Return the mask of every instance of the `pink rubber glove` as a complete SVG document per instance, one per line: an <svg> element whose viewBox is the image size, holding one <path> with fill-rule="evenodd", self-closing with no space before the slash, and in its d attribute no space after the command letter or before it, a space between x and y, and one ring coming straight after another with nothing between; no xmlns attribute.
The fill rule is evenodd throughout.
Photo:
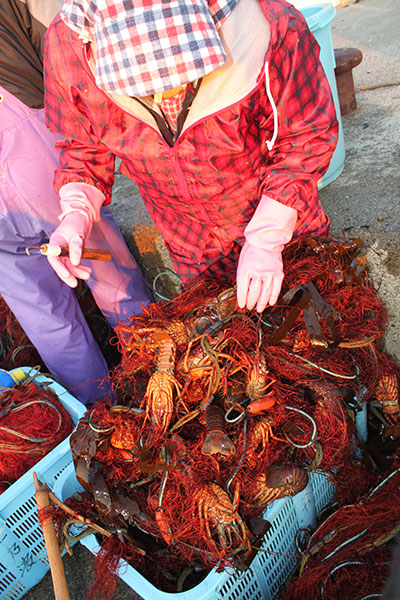
<svg viewBox="0 0 400 600"><path fill-rule="evenodd" d="M90 234L94 222L100 220L100 210L104 200L104 194L88 183L68 183L60 188L60 203L62 212L59 218L61 222L50 237L50 244L69 247L69 257L61 257L47 256L49 263L60 278L70 287L76 287L78 283L77 278L88 280L92 269L80 264L83 244L85 240Z"/></svg>
<svg viewBox="0 0 400 600"><path fill-rule="evenodd" d="M284 276L282 257L282 250L292 237L297 219L297 211L278 202L263 195L252 218L244 231L245 241L239 257L236 277L237 287L237 300L240 308L252 309L256 306L258 312L262 312L269 305L274 305L278 298Z"/></svg>

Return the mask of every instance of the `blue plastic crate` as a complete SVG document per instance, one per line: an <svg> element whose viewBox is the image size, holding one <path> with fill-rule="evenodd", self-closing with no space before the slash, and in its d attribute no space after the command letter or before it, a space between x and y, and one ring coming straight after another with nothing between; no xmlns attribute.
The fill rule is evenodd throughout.
<svg viewBox="0 0 400 600"><path fill-rule="evenodd" d="M118 574L123 581L145 600L219 600L273 600L281 586L293 570L299 559L299 555L296 544L296 533L304 527L315 528L318 513L332 498L335 489L324 473L311 473L309 483L305 489L294 497L283 498L272 503L263 516L272 524L264 537L260 548L249 569L239 576L227 571L218 574L214 568L205 579L192 589L177 593L170 593L159 590L125 561L121 561ZM82 489L76 478L73 463L65 471L58 480L54 489L56 496L63 500L71 496L74 492ZM81 540L82 544L94 554L98 553L99 545L94 534Z"/></svg>
<svg viewBox="0 0 400 600"><path fill-rule="evenodd" d="M37 507L33 479L33 472L37 473L38 479L53 488L57 479L72 462L68 437L45 456L4 492L0 496L0 600L17 600L41 580L49 569L47 554L41 528L37 518ZM55 392L75 423L76 424L86 411L85 406L81 403L50 377L43 375L38 375L34 378L36 383L46 385ZM31 375L38 373L36 369L29 367L22 367L25 373Z"/></svg>
<svg viewBox="0 0 400 600"><path fill-rule="evenodd" d="M334 495L335 491L334 485L328 474L324 472L320 471L315 471L311 480L315 505L316 513L317 517L320 514L321 510L327 506Z"/></svg>

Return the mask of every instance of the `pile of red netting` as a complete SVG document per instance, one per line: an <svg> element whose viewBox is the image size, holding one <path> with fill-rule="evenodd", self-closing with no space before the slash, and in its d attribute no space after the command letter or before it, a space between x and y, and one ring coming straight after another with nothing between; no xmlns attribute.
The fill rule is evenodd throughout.
<svg viewBox="0 0 400 600"><path fill-rule="evenodd" d="M303 600L307 598L326 600L356 600L381 594L389 575L392 552L392 540L400 529L400 506L396 500L400 489L400 470L396 469L368 494L362 497L358 503L341 507L323 522L312 535L300 565L299 573L280 598L284 600Z"/></svg>
<svg viewBox="0 0 400 600"><path fill-rule="evenodd" d="M0 369L9 370L24 365L30 366L41 365L42 361L38 353L28 338L18 321L10 310L10 309L0 294Z"/></svg>
<svg viewBox="0 0 400 600"><path fill-rule="evenodd" d="M21 383L7 390L0 391L0 493L4 492L7 488L71 433L73 425L70 415L63 406L57 396L50 388L39 385L29 377Z"/></svg>
<svg viewBox="0 0 400 600"><path fill-rule="evenodd" d="M75 511L103 526L108 533L103 539L100 559L101 579L96 579L90 597L112 597L114 587L104 575L104 564L115 566L122 556L157 587L172 593L193 587L212 567L246 569L251 561L264 511L274 500L303 491L313 470L323 471L336 486L336 505L354 504L396 466L400 421L398 390L400 372L395 362L381 351L379 344L386 322L385 308L371 285L357 240L344 243L331 239L304 239L294 241L284 249L285 279L278 303L261 314L237 308L235 287L228 288L215 281L201 279L170 302L148 305L143 314L116 328L122 359L112 376L118 404L98 403L80 422L70 441L78 479L85 491L80 500L71 500ZM354 423L368 403L373 417L373 443L364 443ZM344 569L334 575L342 578Z"/></svg>

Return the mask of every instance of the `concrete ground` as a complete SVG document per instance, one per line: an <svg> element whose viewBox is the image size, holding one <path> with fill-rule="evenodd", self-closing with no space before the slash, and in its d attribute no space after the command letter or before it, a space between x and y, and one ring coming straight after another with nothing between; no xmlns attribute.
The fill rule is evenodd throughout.
<svg viewBox="0 0 400 600"><path fill-rule="evenodd" d="M344 171L341 176L320 192L321 201L332 222L332 234L337 237L360 237L365 243L370 271L380 295L387 305L389 322L385 338L386 350L400 361L400 171L400 42L399 38L400 0L363 0L346 2L341 0L336 8L336 18L330 23L334 48L355 47L363 52L363 61L353 71L356 91L357 111L342 118L346 151ZM171 267L164 247L134 185L121 175L116 175L112 211L129 244L150 282L158 272ZM89 569L92 555L79 544L74 547L73 557L65 557L64 562L71 600L84 600L90 584ZM49 573L39 584L25 595L25 600L47 600L54 597ZM134 600L141 597L122 582L118 586L116 598L120 600ZM159 278L156 291L166 296L173 288L174 278L164 282Z"/></svg>
<svg viewBox="0 0 400 600"><path fill-rule="evenodd" d="M344 171L338 179L321 191L320 196L324 209L331 218L332 234L338 236L360 237L368 248L367 254L370 272L382 299L386 302L389 320L385 341L387 351L400 361L400 197L400 41L399 37L400 3L396 0L362 0L351 5L338 7L331 28L334 48L355 47L363 52L363 60L353 71L358 110L342 119L345 139L346 155Z"/></svg>

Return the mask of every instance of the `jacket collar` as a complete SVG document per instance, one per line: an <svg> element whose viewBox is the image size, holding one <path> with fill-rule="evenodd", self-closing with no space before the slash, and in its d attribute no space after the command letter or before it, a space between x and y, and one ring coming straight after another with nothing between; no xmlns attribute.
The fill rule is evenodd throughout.
<svg viewBox="0 0 400 600"><path fill-rule="evenodd" d="M224 22L220 30L220 35L227 54L227 61L222 67L205 76L191 107L182 132L198 121L239 102L255 89L264 73L265 60L270 38L270 26L265 16L258 0L240 0L230 15ZM129 97L108 93L109 97L124 110L155 128L158 129L155 119L145 108ZM89 65L94 73L94 64L91 58Z"/></svg>

